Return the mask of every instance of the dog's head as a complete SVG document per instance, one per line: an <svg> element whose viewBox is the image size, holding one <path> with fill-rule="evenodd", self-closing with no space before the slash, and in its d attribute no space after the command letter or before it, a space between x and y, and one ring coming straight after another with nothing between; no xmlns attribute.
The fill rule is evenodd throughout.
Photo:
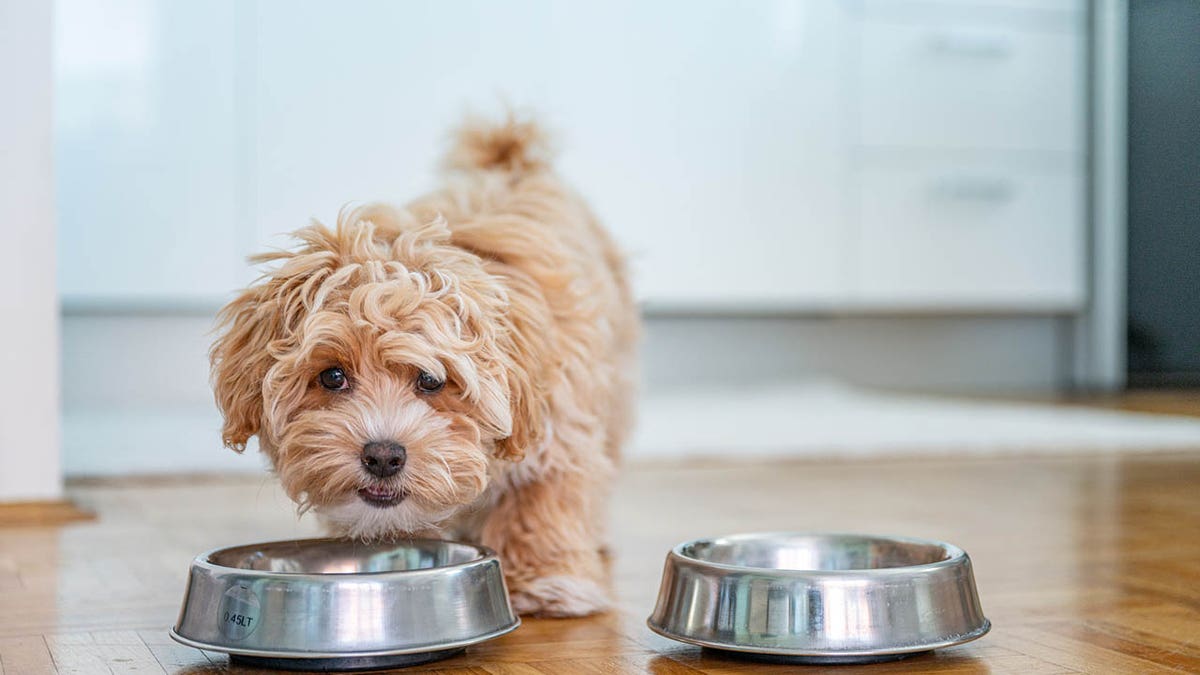
<svg viewBox="0 0 1200 675"><path fill-rule="evenodd" d="M334 230L315 224L296 233L297 249L257 257L276 266L221 311L219 336L211 351L213 387L224 418L223 442L240 452L254 435L272 463L287 493L304 509L312 508L342 534L369 537L427 529L479 498L488 484L493 459L515 460L540 437L543 426L537 344L519 329L524 316L531 313L479 256L450 244L450 232L441 218L423 224L408 212L377 205L342 213Z"/></svg>

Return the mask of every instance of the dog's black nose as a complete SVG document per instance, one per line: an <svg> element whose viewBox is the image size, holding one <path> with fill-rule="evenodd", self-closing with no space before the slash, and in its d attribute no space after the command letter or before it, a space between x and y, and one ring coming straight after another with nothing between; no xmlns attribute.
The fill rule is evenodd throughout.
<svg viewBox="0 0 1200 675"><path fill-rule="evenodd" d="M406 448L401 444L389 441L375 441L364 444L361 461L365 469L371 474L380 478L386 478L394 475L402 469L406 461Z"/></svg>

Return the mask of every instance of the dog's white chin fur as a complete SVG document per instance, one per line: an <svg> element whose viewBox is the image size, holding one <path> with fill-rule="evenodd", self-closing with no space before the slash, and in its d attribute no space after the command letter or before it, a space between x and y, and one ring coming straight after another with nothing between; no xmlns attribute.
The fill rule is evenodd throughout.
<svg viewBox="0 0 1200 675"><path fill-rule="evenodd" d="M438 532L442 525L454 512L454 508L437 511L424 510L409 499L391 507L381 508L369 505L356 496L337 506L317 508L316 512L326 530L341 536L365 539L379 539L405 534L430 534Z"/></svg>

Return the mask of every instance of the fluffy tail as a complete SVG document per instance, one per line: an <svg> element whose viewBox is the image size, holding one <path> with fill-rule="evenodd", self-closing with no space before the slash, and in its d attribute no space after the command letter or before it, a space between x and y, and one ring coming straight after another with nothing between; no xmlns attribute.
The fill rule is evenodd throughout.
<svg viewBox="0 0 1200 675"><path fill-rule="evenodd" d="M473 117L467 119L454 135L453 144L445 160L445 164L449 169L464 170L497 170L514 174L524 174L548 169L553 158L553 151L548 138L538 124L531 120L520 118L510 111L502 121L496 121Z"/></svg>

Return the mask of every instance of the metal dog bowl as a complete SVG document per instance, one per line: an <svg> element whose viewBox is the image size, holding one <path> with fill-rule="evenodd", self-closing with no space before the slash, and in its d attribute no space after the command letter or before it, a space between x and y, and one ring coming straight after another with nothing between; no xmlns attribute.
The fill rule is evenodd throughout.
<svg viewBox="0 0 1200 675"><path fill-rule="evenodd" d="M739 535L681 543L668 554L656 607L647 626L665 637L700 646L805 663L856 663L889 660L974 640L987 633L991 625L982 613L968 555L951 544L914 539L840 534L763 533Z"/></svg>
<svg viewBox="0 0 1200 675"><path fill-rule="evenodd" d="M231 654L231 661L262 667L304 670L356 670L413 665L451 656L471 645L511 632L521 623L512 610L497 556L486 548L455 542L419 539L392 543L365 543L331 538L263 543L215 550L194 558L181 611L171 637L188 646Z"/></svg>

